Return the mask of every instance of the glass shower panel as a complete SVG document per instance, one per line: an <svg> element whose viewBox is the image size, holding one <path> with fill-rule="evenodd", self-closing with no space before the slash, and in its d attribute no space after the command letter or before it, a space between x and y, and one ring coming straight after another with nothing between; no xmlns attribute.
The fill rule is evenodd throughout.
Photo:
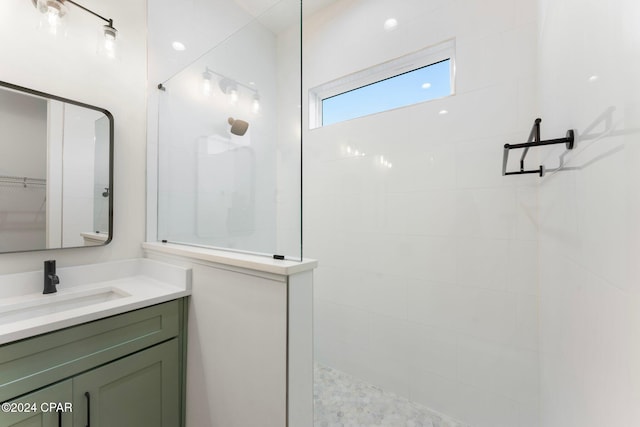
<svg viewBox="0 0 640 427"><path fill-rule="evenodd" d="M261 13L221 43L162 84L159 109L158 239L176 243L206 246L269 255L284 255L292 259L301 259L301 110L300 1L283 0Z"/></svg>

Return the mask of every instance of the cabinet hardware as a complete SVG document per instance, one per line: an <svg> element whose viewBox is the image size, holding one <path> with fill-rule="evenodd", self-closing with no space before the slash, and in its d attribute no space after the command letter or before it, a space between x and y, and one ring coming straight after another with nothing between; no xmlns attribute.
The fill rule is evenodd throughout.
<svg viewBox="0 0 640 427"><path fill-rule="evenodd" d="M85 392L84 394L86 398L87 406L87 422L86 427L90 427L90 394L89 392Z"/></svg>

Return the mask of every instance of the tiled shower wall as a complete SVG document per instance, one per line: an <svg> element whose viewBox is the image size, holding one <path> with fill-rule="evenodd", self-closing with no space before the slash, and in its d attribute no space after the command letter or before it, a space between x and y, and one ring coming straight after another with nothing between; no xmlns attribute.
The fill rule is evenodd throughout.
<svg viewBox="0 0 640 427"><path fill-rule="evenodd" d="M545 0L540 2L540 110L546 120L544 130L548 137L562 136L571 127L578 135L576 148L567 154L563 148L545 149L544 163L554 168L563 158L565 169L545 176L540 185L540 315L541 425L548 427L584 426L640 426L640 261L640 82L640 5L634 0L615 0L607 2L567 0Z"/></svg>
<svg viewBox="0 0 640 427"><path fill-rule="evenodd" d="M538 334L537 301L538 287L537 194L538 176L501 177L502 144L525 141L536 113L537 10L535 1L491 0L424 0L388 1L342 0L304 20L304 90L453 37L456 42L456 92L454 96L304 132L304 174L305 256L321 260L315 279L315 350L316 360L475 426L538 426ZM400 25L390 33L382 30L385 19L396 17ZM343 157L346 146L366 152L366 157ZM375 156L384 155L394 166L390 169L375 164Z"/></svg>

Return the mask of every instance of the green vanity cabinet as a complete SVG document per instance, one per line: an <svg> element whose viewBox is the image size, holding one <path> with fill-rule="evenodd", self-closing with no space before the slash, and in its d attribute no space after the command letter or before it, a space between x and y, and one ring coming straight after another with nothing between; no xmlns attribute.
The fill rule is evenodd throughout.
<svg viewBox="0 0 640 427"><path fill-rule="evenodd" d="M178 344L176 339L167 342L90 371L73 379L74 426L109 427L141 427L180 426L180 403L178 365Z"/></svg>
<svg viewBox="0 0 640 427"><path fill-rule="evenodd" d="M184 424L184 359L186 314L186 299L179 299L11 343L0 346L0 402L15 403L21 412L0 412L0 427L178 427ZM59 414L47 406L48 402L60 403L63 411ZM35 404L28 409L37 412L25 412L24 404ZM12 409L3 404L3 409Z"/></svg>

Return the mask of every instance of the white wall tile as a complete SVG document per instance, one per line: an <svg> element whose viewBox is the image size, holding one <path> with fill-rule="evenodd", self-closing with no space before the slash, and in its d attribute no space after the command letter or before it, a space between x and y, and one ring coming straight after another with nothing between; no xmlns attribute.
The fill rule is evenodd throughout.
<svg viewBox="0 0 640 427"><path fill-rule="evenodd" d="M510 240L508 243L508 255L504 266L507 272L506 285L505 289L514 292L525 294L531 296L538 296L539 273L538 266L538 243L534 240Z"/></svg>
<svg viewBox="0 0 640 427"><path fill-rule="evenodd" d="M456 89L462 93L497 84L514 78L514 70L517 63L513 56L516 50L509 49L509 44L514 37L514 30L504 33L492 33L484 37L462 38L456 45L456 68L457 72ZM530 52L526 48L523 52Z"/></svg>
<svg viewBox="0 0 640 427"><path fill-rule="evenodd" d="M361 288L360 296L366 309L374 313L398 319L407 319L407 294L408 280L400 276L393 276L385 274L369 271L362 274L360 278Z"/></svg>
<svg viewBox="0 0 640 427"><path fill-rule="evenodd" d="M460 236L480 238L497 238L506 239L512 236L516 221L516 196L514 188L497 189L493 188L480 189L459 191L456 213L457 221L457 232Z"/></svg>
<svg viewBox="0 0 640 427"><path fill-rule="evenodd" d="M517 239L533 240L537 240L538 236L538 226L539 222L538 213L539 204L538 199L538 191L537 187L529 186L516 187L516 222L513 237Z"/></svg>
<svg viewBox="0 0 640 427"><path fill-rule="evenodd" d="M385 198L384 231L408 234L414 234L438 236L449 236L455 233L456 203L457 199L456 192L441 190L433 190L422 192L388 193Z"/></svg>
<svg viewBox="0 0 640 427"><path fill-rule="evenodd" d="M550 164L558 164L561 155L566 167L542 179L539 193L540 223L540 363L541 383L540 424L549 427L572 425L638 425L640 418L635 400L638 395L640 375L635 343L638 275L637 265L639 236L637 232L637 151L629 146L628 133L639 119L636 76L640 68L637 44L629 41L640 39L637 23L640 8L636 2L621 0L606 3L567 0L559 2L540 1L539 72L540 111L549 136L564 134L567 128L575 129L578 135L576 148L567 154L562 147L545 150L542 159ZM617 65L624 60L624 68Z"/></svg>
<svg viewBox="0 0 640 427"><path fill-rule="evenodd" d="M539 318L538 305L539 303L538 296L517 295L516 323L516 327L514 332L513 341L515 348L520 349L524 349L537 352L539 348Z"/></svg>
<svg viewBox="0 0 640 427"><path fill-rule="evenodd" d="M490 393L509 397L520 402L536 400L538 395L538 353L534 352L514 349L513 347L482 340L468 338L460 341L458 356L459 364L458 368L459 378L461 382L481 388Z"/></svg>
<svg viewBox="0 0 640 427"><path fill-rule="evenodd" d="M489 393L483 388L461 385L459 397L462 406L460 418L464 421L473 422L473 426L484 427L510 427L518 425L519 421L519 406L517 402L507 397Z"/></svg>
<svg viewBox="0 0 640 427"><path fill-rule="evenodd" d="M333 367L361 378L367 378L370 373L366 365L362 363L371 354L369 329L370 321L366 312L334 304L314 301L314 346L317 350L314 357L318 363Z"/></svg>
<svg viewBox="0 0 640 427"><path fill-rule="evenodd" d="M458 244L457 251L457 283L461 285L504 291L507 290L508 282L508 266L507 262L509 255L509 241L501 239L461 239L457 240Z"/></svg>
<svg viewBox="0 0 640 427"><path fill-rule="evenodd" d="M452 380L458 379L458 356L460 339L458 335L446 329L418 324L412 323L406 326L406 331L409 335L408 354L409 366L412 372L430 372Z"/></svg>
<svg viewBox="0 0 640 427"><path fill-rule="evenodd" d="M434 373L428 370L415 369L412 373L410 385L410 392L409 397L413 400L427 407L457 419L461 419L465 414L463 410L464 402L461 398L460 387L460 383L454 380L449 379Z"/></svg>
<svg viewBox="0 0 640 427"><path fill-rule="evenodd" d="M467 289L458 285L417 279L408 281L408 317L410 321L434 327L440 330L449 332L458 330L462 322L463 310L467 307L463 307L464 297ZM421 335L416 335L418 341Z"/></svg>
<svg viewBox="0 0 640 427"><path fill-rule="evenodd" d="M470 287L461 297L461 304L459 330L468 335L487 340L495 341L509 345L515 345L514 338L516 325L515 321L517 316L516 295L505 292L474 288Z"/></svg>
<svg viewBox="0 0 640 427"><path fill-rule="evenodd" d="M461 38L468 37L481 37L485 35L507 31L515 26L516 10L516 5L514 1L506 0L491 0L484 2L477 2L473 0L461 0L453 3L454 12L453 21L449 23L455 28L457 36ZM481 15L482 19L478 19Z"/></svg>
<svg viewBox="0 0 640 427"><path fill-rule="evenodd" d="M371 318L371 336L370 353L367 359L362 361L370 370L370 379L373 384L385 390L405 396L409 394L409 380L411 373L410 366L408 362L411 352L410 341L412 337L409 332L409 323L405 321L374 314Z"/></svg>

